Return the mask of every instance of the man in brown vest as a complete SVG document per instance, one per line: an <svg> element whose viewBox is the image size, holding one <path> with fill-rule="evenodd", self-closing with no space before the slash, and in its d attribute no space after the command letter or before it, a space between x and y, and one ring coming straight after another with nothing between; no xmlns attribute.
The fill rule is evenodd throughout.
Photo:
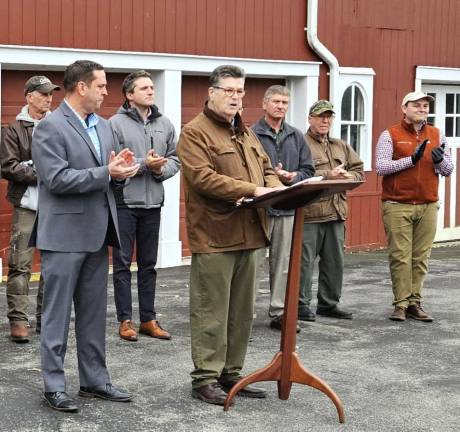
<svg viewBox="0 0 460 432"><path fill-rule="evenodd" d="M376 174L383 176L382 187L382 205L384 225L388 240L390 267L394 297L393 304L395 308L389 319L396 321L405 321L406 317L430 323L433 319L421 307L422 297L421 292L424 279L427 272L427 264L436 232L437 214L439 208L438 195L439 175L448 176L453 172L453 166L446 138L438 129L427 124L430 103L435 98L417 90L406 95L402 102L403 118L401 122L383 131L378 140L376 152Z"/></svg>

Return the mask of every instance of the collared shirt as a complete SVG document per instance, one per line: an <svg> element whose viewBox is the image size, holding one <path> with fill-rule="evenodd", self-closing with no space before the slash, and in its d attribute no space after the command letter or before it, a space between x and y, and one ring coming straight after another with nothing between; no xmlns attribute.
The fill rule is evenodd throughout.
<svg viewBox="0 0 460 432"><path fill-rule="evenodd" d="M410 156L402 158L397 160L393 160L393 142L390 134L388 130L384 130L381 134L378 140L376 151L376 170L378 175L382 176L394 174L414 166L414 165ZM452 164L451 152L444 134L441 134L440 140L440 144L445 146L445 151L443 160L439 163L434 165L435 172L444 176L450 175Z"/></svg>
<svg viewBox="0 0 460 432"><path fill-rule="evenodd" d="M99 157L99 160L102 161L101 147L98 135L96 130L96 126L99 121L99 117L94 113L89 114L86 118L86 120L81 117L73 108L67 101L65 98L64 100L67 105L77 117L81 123L86 132L90 138L94 146Z"/></svg>

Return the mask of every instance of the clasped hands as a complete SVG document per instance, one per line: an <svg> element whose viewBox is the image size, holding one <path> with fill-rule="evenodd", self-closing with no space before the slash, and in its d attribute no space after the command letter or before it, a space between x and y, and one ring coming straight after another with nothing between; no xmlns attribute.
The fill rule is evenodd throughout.
<svg viewBox="0 0 460 432"><path fill-rule="evenodd" d="M284 170L281 163L278 163L274 169L275 172L283 184L288 184L292 183L297 175L297 172L291 172Z"/></svg>
<svg viewBox="0 0 460 432"><path fill-rule="evenodd" d="M145 164L147 168L155 173L155 174L160 175L162 174L162 170L165 164L167 163L168 159L163 157L159 155L152 149L147 154L145 160Z"/></svg>
<svg viewBox="0 0 460 432"><path fill-rule="evenodd" d="M109 174L112 179L119 180L123 180L127 178L132 177L136 174L139 169L139 164L134 162L134 156L133 152L126 148L117 153L116 155L114 151L111 152L108 166Z"/></svg>
<svg viewBox="0 0 460 432"><path fill-rule="evenodd" d="M332 179L349 179L353 177L353 175L346 170L344 168L344 164L342 163L331 170L327 175L327 179L331 180Z"/></svg>

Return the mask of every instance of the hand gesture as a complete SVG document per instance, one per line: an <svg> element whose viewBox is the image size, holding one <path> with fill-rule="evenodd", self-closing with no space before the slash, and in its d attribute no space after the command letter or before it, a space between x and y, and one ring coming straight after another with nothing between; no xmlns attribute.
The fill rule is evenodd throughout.
<svg viewBox="0 0 460 432"><path fill-rule="evenodd" d="M130 150L125 148L116 156L113 150L110 155L108 167L110 177L117 180L121 180L125 179L129 177L133 177L137 172L139 168L139 164L135 164L133 154Z"/></svg>
<svg viewBox="0 0 460 432"><path fill-rule="evenodd" d="M290 172L282 169L282 164L278 163L274 170L278 177L283 183L287 184L292 183L297 175L297 172Z"/></svg>
<svg viewBox="0 0 460 432"><path fill-rule="evenodd" d="M445 144L443 143L442 145L433 149L432 148L431 154L432 160L434 164L437 164L441 162L444 158Z"/></svg>
<svg viewBox="0 0 460 432"><path fill-rule="evenodd" d="M352 174L348 173L349 172L344 169L344 164L340 164L328 173L327 178L330 179L348 179L352 177Z"/></svg>
<svg viewBox="0 0 460 432"><path fill-rule="evenodd" d="M431 142L427 139L425 139L422 143L417 146L412 156L411 155L413 165L414 165L422 158L427 144Z"/></svg>
<svg viewBox="0 0 460 432"><path fill-rule="evenodd" d="M145 160L146 167L158 175L161 175L163 167L167 162L167 158L160 157L153 149L148 152L146 157Z"/></svg>

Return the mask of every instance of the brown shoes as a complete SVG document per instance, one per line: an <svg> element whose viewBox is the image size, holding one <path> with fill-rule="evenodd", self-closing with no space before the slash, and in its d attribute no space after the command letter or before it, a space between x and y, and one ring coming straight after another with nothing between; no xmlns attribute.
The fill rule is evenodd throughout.
<svg viewBox="0 0 460 432"><path fill-rule="evenodd" d="M139 329L139 333L147 335L151 337L160 339L169 340L171 339L171 334L162 328L157 320L153 320L143 323L141 323Z"/></svg>
<svg viewBox="0 0 460 432"><path fill-rule="evenodd" d="M125 320L120 322L119 330L119 334L120 338L129 341L137 341L138 337L134 324L131 320Z"/></svg>
<svg viewBox="0 0 460 432"><path fill-rule="evenodd" d="M416 303L411 305L407 308L407 317L413 319L426 322L432 322L433 318L426 313L422 308L420 303Z"/></svg>
<svg viewBox="0 0 460 432"><path fill-rule="evenodd" d="M29 342L29 333L28 329L27 322L17 321L13 321L11 322L10 323L10 334L11 340L17 343L25 343Z"/></svg>
<svg viewBox="0 0 460 432"><path fill-rule="evenodd" d="M223 390L221 385L217 382L215 382L210 384L199 387L192 390L192 397L199 399L207 403L218 405L224 405L225 401L227 397L227 393ZM233 405L233 399L230 404Z"/></svg>
<svg viewBox="0 0 460 432"><path fill-rule="evenodd" d="M249 384L238 391L237 395L239 396L253 398L266 398L267 394L266 390L258 386L251 384ZM228 392L238 383L239 379L234 380L230 381L223 381L219 379L219 382L225 392Z"/></svg>
<svg viewBox="0 0 460 432"><path fill-rule="evenodd" d="M403 307L399 306L395 306L393 313L390 315L389 319L395 321L405 321L406 319L406 309Z"/></svg>

